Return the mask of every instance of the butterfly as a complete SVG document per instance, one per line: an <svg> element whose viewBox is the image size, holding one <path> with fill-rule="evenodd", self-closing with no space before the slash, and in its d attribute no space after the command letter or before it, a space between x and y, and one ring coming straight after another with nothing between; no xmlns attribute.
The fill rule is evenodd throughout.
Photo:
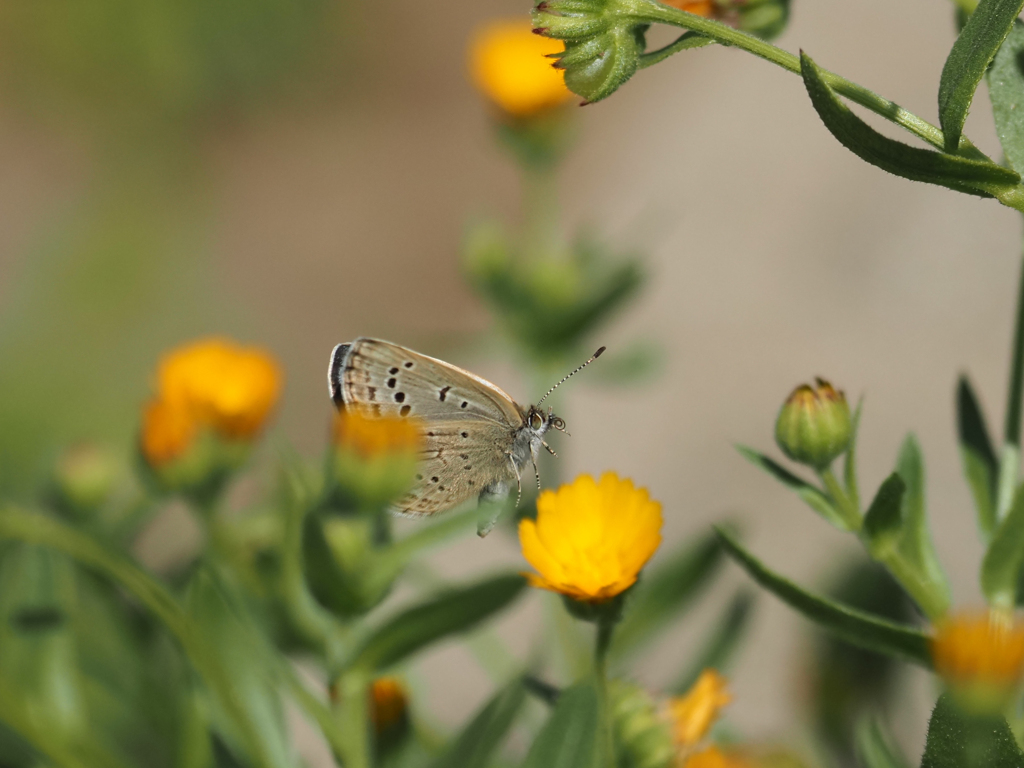
<svg viewBox="0 0 1024 768"><path fill-rule="evenodd" d="M354 341L337 345L332 351L328 373L329 392L337 408L356 407L374 416L415 417L423 424L421 458L414 487L391 506L392 513L415 517L437 515L475 497L479 504L503 501L509 494L512 480L517 483L517 506L522 493L522 473L527 463L532 462L539 489L540 479L537 463L541 447L556 455L543 438L550 429L565 432L565 422L548 408L545 413L540 404L559 386L606 351L602 346L593 356L554 385L536 404L525 409L496 385L461 368L386 341L361 337Z"/></svg>

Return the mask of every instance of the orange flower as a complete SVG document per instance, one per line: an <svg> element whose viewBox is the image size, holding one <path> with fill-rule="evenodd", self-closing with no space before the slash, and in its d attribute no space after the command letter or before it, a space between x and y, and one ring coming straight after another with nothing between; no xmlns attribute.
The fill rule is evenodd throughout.
<svg viewBox="0 0 1024 768"><path fill-rule="evenodd" d="M141 449L144 457L149 464L155 467L162 466L180 457L192 443L197 431L197 423L191 412L187 409L171 405L161 400L152 400L144 407L141 436Z"/></svg>
<svg viewBox="0 0 1024 768"><path fill-rule="evenodd" d="M956 615L937 625L931 649L935 670L950 686L956 692L982 708L999 707L1018 685L1024 670L1024 625L1010 614L996 611Z"/></svg>
<svg viewBox="0 0 1024 768"><path fill-rule="evenodd" d="M364 459L368 459L391 453L418 452L422 442L420 422L416 419L383 416L379 417L371 416L358 409L350 407L337 412L333 424L333 442L339 449L351 449Z"/></svg>
<svg viewBox="0 0 1024 768"><path fill-rule="evenodd" d="M381 677L374 680L370 688L371 708L371 719L375 732L379 734L400 723L405 719L408 705L408 700L404 687L396 677Z"/></svg>
<svg viewBox="0 0 1024 768"><path fill-rule="evenodd" d="M282 374L276 360L259 348L243 347L225 339L211 338L180 347L165 355L158 368L158 398L170 405L190 412L198 423L210 427L221 436L231 439L251 439L261 430L279 397L282 385Z"/></svg>
<svg viewBox="0 0 1024 768"><path fill-rule="evenodd" d="M726 688L726 679L714 670L709 668L704 670L689 691L683 696L672 699L668 704L669 716L673 726L674 742L681 748L689 748L701 741L717 718L721 709L731 702L731 697Z"/></svg>
<svg viewBox="0 0 1024 768"><path fill-rule="evenodd" d="M546 55L560 52L565 48L561 42L533 34L529 19L495 21L476 33L470 49L470 69L473 80L480 91L504 111L516 117L528 117L556 106L571 98L572 94L565 86L562 73L552 67L553 61Z"/></svg>
<svg viewBox="0 0 1024 768"><path fill-rule="evenodd" d="M662 0L666 4L696 15L709 18L716 16L716 8L715 3L711 0Z"/></svg>
<svg viewBox="0 0 1024 768"><path fill-rule="evenodd" d="M519 536L523 555L540 574L526 574L532 586L554 591L583 602L600 603L615 597L634 584L640 571L661 544L661 504L650 499L647 490L635 488L632 482L607 471L597 483L590 475L584 475L554 491L546 490L537 498L537 520L524 519L519 524Z"/></svg>
<svg viewBox="0 0 1024 768"><path fill-rule="evenodd" d="M724 751L715 746L711 746L691 754L680 762L681 768L753 768L753 764L738 753L730 751Z"/></svg>

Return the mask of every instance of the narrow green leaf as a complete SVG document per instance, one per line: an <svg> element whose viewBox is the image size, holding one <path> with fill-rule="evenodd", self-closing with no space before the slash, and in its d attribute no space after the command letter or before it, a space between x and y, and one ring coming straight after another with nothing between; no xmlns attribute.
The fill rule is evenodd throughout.
<svg viewBox="0 0 1024 768"><path fill-rule="evenodd" d="M600 708L596 690L590 680L575 685L562 693L551 715L531 746L522 768L596 768L598 753L597 748Z"/></svg>
<svg viewBox="0 0 1024 768"><path fill-rule="evenodd" d="M852 112L839 98L824 80L819 69L806 54L801 54L801 73L813 105L828 129L838 141L864 160L893 174L913 180L940 185L962 192L986 197L993 196L1020 183L1020 175L989 161L980 161L913 147L891 139L876 131Z"/></svg>
<svg viewBox="0 0 1024 768"><path fill-rule="evenodd" d="M867 717L858 724L856 731L856 750L861 764L866 768L910 768L909 762L892 744L892 740L878 719L874 717Z"/></svg>
<svg viewBox="0 0 1024 768"><path fill-rule="evenodd" d="M670 689L677 694L685 693L695 682L704 669L712 668L725 673L748 628L754 602L754 596L746 591L740 591L734 597L713 627L687 670Z"/></svg>
<svg viewBox="0 0 1024 768"><path fill-rule="evenodd" d="M901 562L897 562L892 558L881 558L928 616L933 619L945 614L951 599L948 581L940 563L932 541L926 510L924 462L919 444L915 436L910 432L905 438L897 458L897 472L906 485L906 492L903 496L901 513L902 525L896 545L896 554Z"/></svg>
<svg viewBox="0 0 1024 768"><path fill-rule="evenodd" d="M999 525L984 557L981 574L981 585L984 593L991 602L1001 605L1013 606L1015 602L1018 574L1024 561L1024 484L1016 490L1009 512Z"/></svg>
<svg viewBox="0 0 1024 768"><path fill-rule="evenodd" d="M995 501L997 490L998 460L990 439L980 404L967 377L961 375L957 388L957 415L958 435L964 471L974 499L979 518L979 525L986 538L991 536L995 528Z"/></svg>
<svg viewBox="0 0 1024 768"><path fill-rule="evenodd" d="M844 480L848 496L852 505L856 510L860 511L860 500L859 487L856 468L856 448L863 402L862 397L852 415L850 439L844 461Z"/></svg>
<svg viewBox="0 0 1024 768"><path fill-rule="evenodd" d="M757 451L746 446L736 445L737 449L743 456L775 478L784 485L797 493L804 502L830 523L841 530L850 530L839 511L828 496L823 491L798 477L790 472L773 460Z"/></svg>
<svg viewBox="0 0 1024 768"><path fill-rule="evenodd" d="M43 545L65 553L84 566L94 569L118 584L147 608L177 640L191 663L236 725L257 765L269 768L270 762L264 753L238 694L218 664L213 653L176 600L163 585L126 560L109 552L96 541L64 524L40 514L31 514L12 508L0 509L0 540L20 541Z"/></svg>
<svg viewBox="0 0 1024 768"><path fill-rule="evenodd" d="M493 697L449 745L442 754L431 763L431 768L486 768L490 763L491 756L499 746L518 715L524 701L526 691L521 677L516 677Z"/></svg>
<svg viewBox="0 0 1024 768"><path fill-rule="evenodd" d="M921 768L1020 768L1024 763L1024 756L1004 718L998 715L982 717L965 715L955 704L947 693L940 697L931 716Z"/></svg>
<svg viewBox="0 0 1024 768"><path fill-rule="evenodd" d="M1022 266L1018 286L1017 305L1011 363L1004 427L1004 459L1006 447L1013 446L1019 450L1021 443L1022 418L1024 418L1024 266ZM1012 464L1015 470L1020 457L1013 457L1017 460ZM1000 487L1004 479L1002 473L1003 465L1001 465Z"/></svg>
<svg viewBox="0 0 1024 768"><path fill-rule="evenodd" d="M938 94L940 125L944 134L945 150L952 153L957 150L965 121L976 89L988 66L1004 41L1024 5L1024 0L981 0L961 31L951 50L943 67Z"/></svg>
<svg viewBox="0 0 1024 768"><path fill-rule="evenodd" d="M524 577L517 575L503 575L490 578L472 585L449 590L439 596L400 613L367 637L353 656L348 666L359 667L374 673L399 662L437 640L452 634L465 631L508 606L521 592L525 585Z"/></svg>
<svg viewBox="0 0 1024 768"><path fill-rule="evenodd" d="M927 667L931 666L927 635L912 627L901 625L844 605L807 591L766 568L726 532L719 530L719 535L727 551L748 573L756 582L808 618L840 638L856 646L906 660Z"/></svg>
<svg viewBox="0 0 1024 768"><path fill-rule="evenodd" d="M622 620L616 627L612 650L614 657L627 657L641 648L662 629L686 610L709 583L722 560L723 553L716 534L710 531L693 541L686 542L665 560L656 561L653 567L647 569L628 596Z"/></svg>
<svg viewBox="0 0 1024 768"><path fill-rule="evenodd" d="M873 553L894 546L899 537L903 524L902 508L906 485L898 473L894 472L881 484L864 518L863 529L869 540Z"/></svg>
<svg viewBox="0 0 1024 768"><path fill-rule="evenodd" d="M1021 59L1024 54L1024 25L1018 20L1014 24L1007 38L997 53L987 76L988 87L997 133L1006 158L1010 165L1019 172L1024 169L1024 64Z"/></svg>
<svg viewBox="0 0 1024 768"><path fill-rule="evenodd" d="M692 31L687 31L671 43L657 50L643 53L639 59L639 69L643 69L658 63L681 51L705 46L715 42L713 39Z"/></svg>

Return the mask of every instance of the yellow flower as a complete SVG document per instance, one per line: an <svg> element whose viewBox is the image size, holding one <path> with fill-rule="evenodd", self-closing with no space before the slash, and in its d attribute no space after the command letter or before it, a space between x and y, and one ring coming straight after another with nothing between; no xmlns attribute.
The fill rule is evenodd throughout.
<svg viewBox="0 0 1024 768"><path fill-rule="evenodd" d="M420 423L417 419L379 416L372 416L359 409L350 407L336 412L333 427L333 442L340 449L350 449L363 458L367 459L391 453L418 452L422 443Z"/></svg>
<svg viewBox="0 0 1024 768"><path fill-rule="evenodd" d="M376 733L380 734L403 722L406 716L408 700L404 687L396 677L381 677L374 680L370 688L371 710L371 719Z"/></svg>
<svg viewBox="0 0 1024 768"><path fill-rule="evenodd" d="M1007 613L992 611L988 612L957 614L938 625L930 648L936 672L948 683L955 694L980 708L999 708L1020 682L1024 665L1024 624Z"/></svg>
<svg viewBox="0 0 1024 768"><path fill-rule="evenodd" d="M529 19L494 21L477 32L470 48L470 69L473 80L480 91L506 112L516 117L527 117L559 105L574 95L566 88L561 72L552 67L553 60L545 57L549 54L560 53L564 47L560 42L533 34Z"/></svg>
<svg viewBox="0 0 1024 768"><path fill-rule="evenodd" d="M754 764L744 758L741 754L731 751L724 751L715 746L711 746L691 754L679 762L680 768L753 768Z"/></svg>
<svg viewBox="0 0 1024 768"><path fill-rule="evenodd" d="M221 436L231 439L251 439L262 429L281 392L282 374L277 362L266 352L257 348L243 347L225 339L212 338L195 342L178 348L164 356L158 368L157 379L158 398L170 406L190 412L198 424L210 427Z"/></svg>
<svg viewBox="0 0 1024 768"><path fill-rule="evenodd" d="M193 441L197 432L197 422L190 410L161 400L152 400L145 407L143 413L141 436L141 451L148 464L154 467L163 466L183 455Z"/></svg>
<svg viewBox="0 0 1024 768"><path fill-rule="evenodd" d="M526 574L532 586L555 591L580 601L598 603L611 599L634 584L640 571L661 543L661 504L650 499L647 490L635 488L632 482L607 471L597 483L590 475L584 475L554 491L543 491L537 499L537 521L523 519L518 527L523 556L540 574Z"/></svg>
<svg viewBox="0 0 1024 768"><path fill-rule="evenodd" d="M721 709L731 702L731 697L726 688L726 680L712 668L704 670L689 691L683 696L670 700L668 704L669 716L673 726L674 741L680 748L689 748L701 741L717 718Z"/></svg>

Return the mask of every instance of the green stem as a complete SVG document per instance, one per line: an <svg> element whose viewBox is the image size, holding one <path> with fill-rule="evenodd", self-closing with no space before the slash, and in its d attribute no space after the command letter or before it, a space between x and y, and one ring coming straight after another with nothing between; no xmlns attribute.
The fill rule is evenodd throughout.
<svg viewBox="0 0 1024 768"><path fill-rule="evenodd" d="M341 762L346 768L370 768L371 762L369 696L369 678L360 670L351 670L338 678L334 685L336 700L334 708L342 749Z"/></svg>
<svg viewBox="0 0 1024 768"><path fill-rule="evenodd" d="M896 550L886 554L872 552L869 543L865 541L865 546L874 559L883 564L890 573L921 609L927 618L933 623L941 619L947 614L949 607L947 599L941 590L937 591L928 583L921 578L920 571L907 562Z"/></svg>
<svg viewBox="0 0 1024 768"><path fill-rule="evenodd" d="M802 71L799 57L758 38L717 21L698 16L660 3L655 0L620 0L618 6L622 15L632 16L639 22L658 22L698 32L722 44L742 49L798 75ZM894 103L839 75L823 69L822 73L826 83L839 93L866 108L905 128L940 150L944 149L944 137L940 129ZM991 161L965 137L961 137L957 155Z"/></svg>
<svg viewBox="0 0 1024 768"><path fill-rule="evenodd" d="M595 649L595 675L600 711L600 737L604 742L606 757L605 765L609 768L615 768L616 760L608 676L608 654L614 629L616 623L614 618L601 617L597 623L597 629Z"/></svg>
<svg viewBox="0 0 1024 768"><path fill-rule="evenodd" d="M859 531L862 525L862 516L860 511L854 504L841 485L830 467L820 470L819 475L823 482L827 491L834 501L846 524L851 531Z"/></svg>
<svg viewBox="0 0 1024 768"><path fill-rule="evenodd" d="M553 163L542 165L526 165L522 166L523 182L523 206L524 228L523 252L527 259L535 261L549 258L558 251L558 226L560 218L558 199L558 185L557 165Z"/></svg>

